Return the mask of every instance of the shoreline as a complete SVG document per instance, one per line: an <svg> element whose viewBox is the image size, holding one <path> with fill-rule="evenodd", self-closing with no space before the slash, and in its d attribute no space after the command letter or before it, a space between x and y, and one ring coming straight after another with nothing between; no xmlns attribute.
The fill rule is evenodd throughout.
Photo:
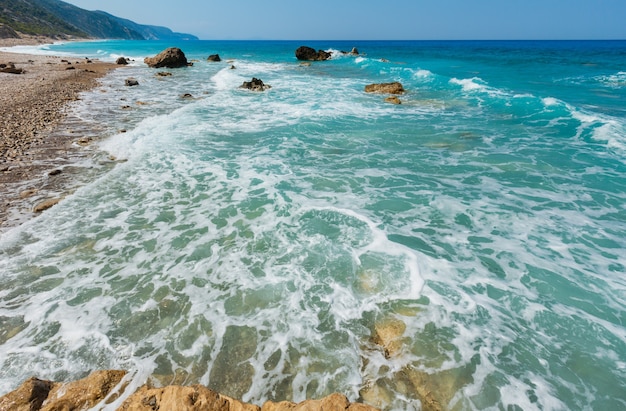
<svg viewBox="0 0 626 411"><path fill-rule="evenodd" d="M55 204L76 187L75 177L77 163L91 154L83 148L89 144L89 138L64 127L63 123L67 118L69 105L80 99L80 93L95 89L100 84L98 80L121 66L97 60L65 58L59 56L33 55L16 52L0 51L0 64L13 63L16 69L24 71L20 74L0 73L0 198L0 234L23 223L45 209ZM20 39L0 39L0 47L49 44L54 40L49 38L29 37Z"/></svg>

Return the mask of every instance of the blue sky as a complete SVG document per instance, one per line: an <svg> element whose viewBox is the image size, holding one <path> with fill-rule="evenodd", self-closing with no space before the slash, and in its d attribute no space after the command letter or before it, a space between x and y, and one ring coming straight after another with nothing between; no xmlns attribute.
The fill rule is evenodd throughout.
<svg viewBox="0 0 626 411"><path fill-rule="evenodd" d="M87 10L100 10L144 24L164 25L176 31L195 34L202 39L265 39L324 40L337 39L356 40L381 39L577 39L626 39L626 0L377 0L314 0L305 2L296 0L266 0L262 1L240 0L65 0Z"/></svg>

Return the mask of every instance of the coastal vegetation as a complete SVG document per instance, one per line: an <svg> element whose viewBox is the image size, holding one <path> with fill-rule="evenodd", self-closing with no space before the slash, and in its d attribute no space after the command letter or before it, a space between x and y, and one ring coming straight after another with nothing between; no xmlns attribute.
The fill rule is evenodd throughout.
<svg viewBox="0 0 626 411"><path fill-rule="evenodd" d="M27 35L38 35L59 38L73 37L82 38L89 38L143 40L180 40L197 39L194 35L182 33L176 33L165 27L138 24L130 20L120 18L102 11L88 11L59 0L0 0L0 24Z"/></svg>

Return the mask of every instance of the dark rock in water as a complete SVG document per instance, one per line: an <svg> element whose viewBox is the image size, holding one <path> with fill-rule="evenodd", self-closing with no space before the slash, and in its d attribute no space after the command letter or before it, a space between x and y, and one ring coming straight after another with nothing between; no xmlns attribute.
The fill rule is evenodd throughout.
<svg viewBox="0 0 626 411"><path fill-rule="evenodd" d="M328 60L332 55L332 53L321 50L315 51L315 49L305 46L301 46L295 51L295 55L298 60L315 61L319 61Z"/></svg>
<svg viewBox="0 0 626 411"><path fill-rule="evenodd" d="M192 99L193 97L193 95L189 93L186 93L181 95L181 98L186 99Z"/></svg>
<svg viewBox="0 0 626 411"><path fill-rule="evenodd" d="M156 76L161 77L165 77L172 76L172 73L168 72L158 72L156 75Z"/></svg>
<svg viewBox="0 0 626 411"><path fill-rule="evenodd" d="M212 62L220 62L221 60L219 54L212 54L214 55L210 55L207 59L207 61Z"/></svg>
<svg viewBox="0 0 626 411"><path fill-rule="evenodd" d="M134 86L138 86L139 84L139 83L136 79L132 78L129 78L125 80L125 85L130 87Z"/></svg>
<svg viewBox="0 0 626 411"><path fill-rule="evenodd" d="M154 57L147 57L144 59L144 63L153 68L162 68L160 67L174 68L185 67L189 65L185 55L181 49L177 48L168 48L160 53Z"/></svg>
<svg viewBox="0 0 626 411"><path fill-rule="evenodd" d="M243 82L243 84L239 87L254 91L264 91L265 89L269 89L272 87L269 85L264 84L262 80L256 78L252 78L252 80L248 82Z"/></svg>
<svg viewBox="0 0 626 411"><path fill-rule="evenodd" d="M400 94L404 94L404 89L401 83L397 82L393 82L391 83L386 83L372 84L365 86L365 92L372 93Z"/></svg>
<svg viewBox="0 0 626 411"><path fill-rule="evenodd" d="M342 54L347 55L359 55L359 52L357 48L355 47L354 46L350 52L342 51L341 52Z"/></svg>
<svg viewBox="0 0 626 411"><path fill-rule="evenodd" d="M124 57L120 57L116 60L116 64L121 65L127 65L129 64L128 60Z"/></svg>
<svg viewBox="0 0 626 411"><path fill-rule="evenodd" d="M233 65L231 65L230 68L232 70L236 69L237 68Z"/></svg>

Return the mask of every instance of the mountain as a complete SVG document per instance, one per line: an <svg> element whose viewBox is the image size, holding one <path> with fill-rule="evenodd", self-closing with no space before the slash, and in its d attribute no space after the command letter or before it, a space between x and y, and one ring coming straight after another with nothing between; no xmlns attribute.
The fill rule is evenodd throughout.
<svg viewBox="0 0 626 411"><path fill-rule="evenodd" d="M146 40L171 40L198 39L190 34L176 33L165 27L138 24L130 20L117 17L102 11L88 11L59 0L0 0L0 23L22 33L33 35L41 35L64 38L69 37Z"/></svg>
<svg viewBox="0 0 626 411"><path fill-rule="evenodd" d="M144 25L136 23L130 20L114 16L103 11L96 11L93 13L99 13L109 18L118 22L125 27L129 28L138 33L146 40L198 40L196 36L190 34L173 32L171 29L162 26Z"/></svg>

